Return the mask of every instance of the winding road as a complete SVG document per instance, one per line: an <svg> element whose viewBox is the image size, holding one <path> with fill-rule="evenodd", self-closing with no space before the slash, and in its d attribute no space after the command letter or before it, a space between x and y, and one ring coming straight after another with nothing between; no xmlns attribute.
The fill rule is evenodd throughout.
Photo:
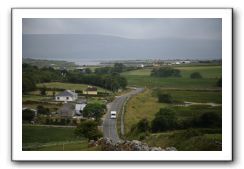
<svg viewBox="0 0 244 169"><path fill-rule="evenodd" d="M135 95L143 91L145 89L141 88L136 88L131 91L121 96L117 96L114 100L114 101L108 104L107 105L107 110L108 110L105 116L105 118L103 122L103 133L104 137L109 138L115 143L120 141L120 139L117 133L116 124L116 120L121 120L122 124L121 124L123 129L123 119L112 119L110 117L110 113L111 111L115 111L117 112L117 116L118 118L118 114L122 112L122 109L127 99L134 95ZM121 117L123 118L123 116L119 116Z"/></svg>

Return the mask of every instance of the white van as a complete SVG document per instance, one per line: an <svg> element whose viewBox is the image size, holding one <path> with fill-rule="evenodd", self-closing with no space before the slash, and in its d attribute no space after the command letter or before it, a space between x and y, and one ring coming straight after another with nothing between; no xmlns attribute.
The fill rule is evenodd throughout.
<svg viewBox="0 0 244 169"><path fill-rule="evenodd" d="M116 111L111 111L110 116L111 119L116 119Z"/></svg>

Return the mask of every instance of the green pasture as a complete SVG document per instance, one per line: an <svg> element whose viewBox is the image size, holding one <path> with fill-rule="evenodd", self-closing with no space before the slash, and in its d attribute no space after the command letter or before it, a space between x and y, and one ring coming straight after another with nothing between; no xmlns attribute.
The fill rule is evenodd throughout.
<svg viewBox="0 0 244 169"><path fill-rule="evenodd" d="M69 151L78 150L76 151L83 150L88 150L88 143L86 139L84 138L77 137L74 133L75 128L63 127L51 127L23 125L22 130L22 141L23 149L26 150L50 151L55 151L64 150Z"/></svg>

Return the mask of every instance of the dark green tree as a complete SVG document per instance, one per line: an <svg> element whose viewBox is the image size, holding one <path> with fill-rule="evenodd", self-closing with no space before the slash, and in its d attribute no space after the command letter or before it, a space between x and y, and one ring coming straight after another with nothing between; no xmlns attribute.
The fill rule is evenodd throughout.
<svg viewBox="0 0 244 169"><path fill-rule="evenodd" d="M173 103L173 100L171 95L169 94L163 93L159 93L158 96L158 102L163 103Z"/></svg>
<svg viewBox="0 0 244 169"><path fill-rule="evenodd" d="M159 112L157 113L156 114L154 118L151 123L151 128L153 132L158 132L162 131L171 130L175 129L177 125L177 120L175 114L175 113L172 109L166 108L161 108Z"/></svg>
<svg viewBox="0 0 244 169"><path fill-rule="evenodd" d="M45 96L46 96L46 86L42 86L44 87L40 88L40 95Z"/></svg>
<svg viewBox="0 0 244 169"><path fill-rule="evenodd" d="M172 67L161 67L159 68L154 68L151 72L151 76L160 77L181 77L180 70L171 68Z"/></svg>
<svg viewBox="0 0 244 169"><path fill-rule="evenodd" d="M23 94L27 94L28 92L33 91L36 89L36 85L34 81L31 77L27 76L23 76L22 81L22 92Z"/></svg>
<svg viewBox="0 0 244 169"><path fill-rule="evenodd" d="M29 109L26 109L22 111L22 121L24 122L25 121L29 122L33 120L35 116L35 112Z"/></svg>
<svg viewBox="0 0 244 169"><path fill-rule="evenodd" d="M96 140L101 137L102 137L102 133L98 130L98 126L97 122L96 122L92 120L85 120L87 121L83 121L79 124L75 130L75 133L77 136L89 138L87 139L91 140Z"/></svg>
<svg viewBox="0 0 244 169"><path fill-rule="evenodd" d="M37 114L49 115L50 113L50 112L49 108L45 108L44 106L40 105L38 105L37 108Z"/></svg>
<svg viewBox="0 0 244 169"><path fill-rule="evenodd" d="M87 118L95 118L97 122L98 121L99 121L102 116L104 113L106 109L106 105L102 104L94 103L89 103L91 104L87 104L82 113L83 113L83 116Z"/></svg>
<svg viewBox="0 0 244 169"><path fill-rule="evenodd" d="M190 78L193 79L201 79L202 77L202 75L198 72L193 72L192 74L191 72Z"/></svg>
<svg viewBox="0 0 244 169"><path fill-rule="evenodd" d="M218 80L216 84L218 87L222 87L222 78L218 79Z"/></svg>

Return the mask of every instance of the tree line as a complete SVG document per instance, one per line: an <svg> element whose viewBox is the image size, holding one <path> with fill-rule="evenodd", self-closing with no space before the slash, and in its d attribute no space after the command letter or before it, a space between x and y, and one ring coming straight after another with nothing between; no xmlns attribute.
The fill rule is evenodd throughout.
<svg viewBox="0 0 244 169"><path fill-rule="evenodd" d="M57 70L52 69L54 68L38 68L38 67L27 64L23 64L22 67L22 91L24 94L35 90L36 88L36 84L38 83L51 82L62 82L79 83L98 86L112 91L116 91L121 88L122 89L126 87L127 85L127 81L124 77L120 76L119 72L123 71L123 64L116 64L113 68L113 73L104 72L102 71L95 71L95 73L91 73L91 71L86 70L87 73L81 73L77 71ZM105 68L97 68L102 70ZM99 72L103 72L104 73L99 73Z"/></svg>

